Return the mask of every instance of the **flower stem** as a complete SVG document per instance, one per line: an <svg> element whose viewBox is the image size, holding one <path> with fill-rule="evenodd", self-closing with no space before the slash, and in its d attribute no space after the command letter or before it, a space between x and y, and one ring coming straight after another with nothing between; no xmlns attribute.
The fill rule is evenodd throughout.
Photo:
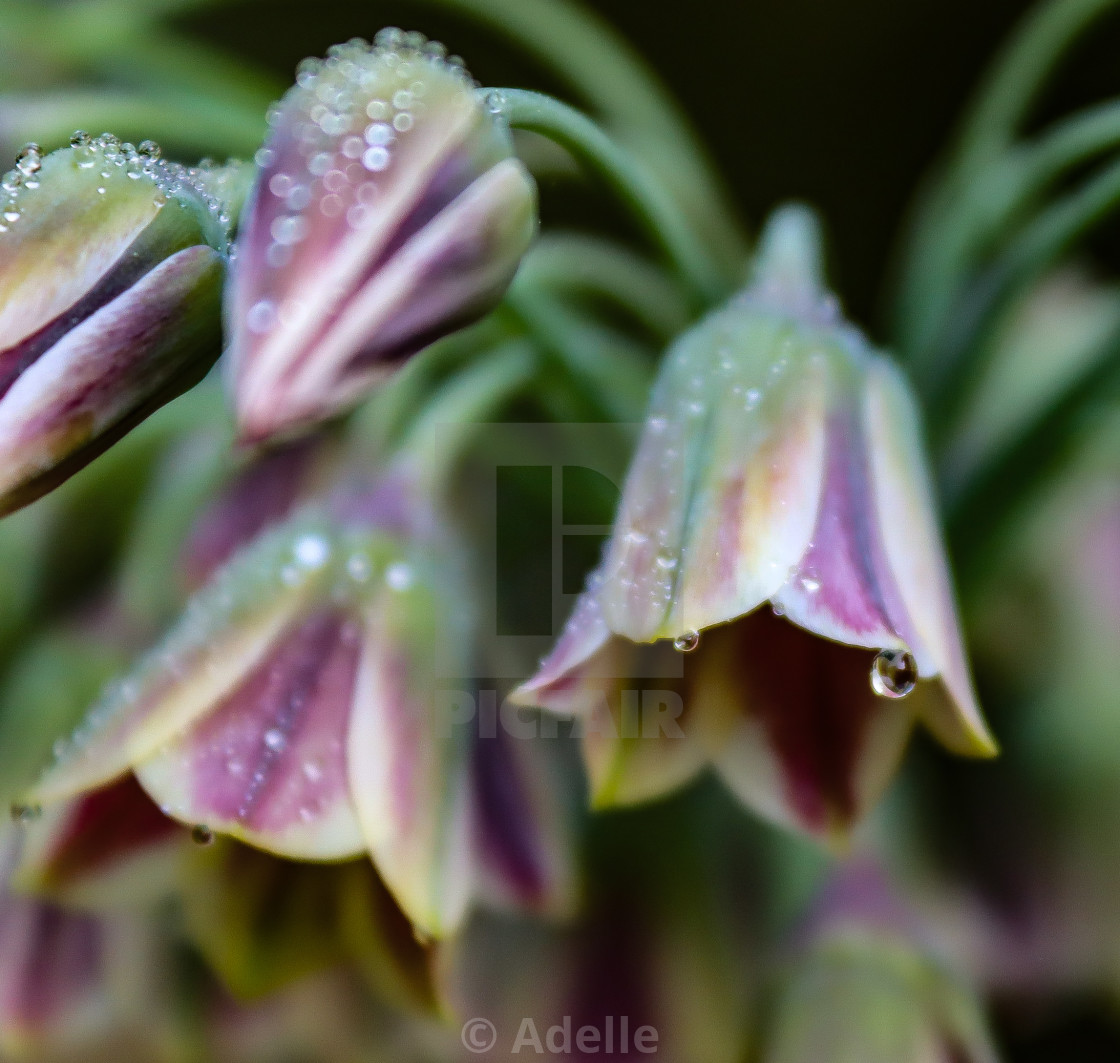
<svg viewBox="0 0 1120 1063"><path fill-rule="evenodd" d="M930 422L948 430L968 397L970 382L977 380L988 346L982 340L1016 295L1041 275L1089 229L1120 207L1120 161L1116 161L1037 215L985 274L967 287L967 302L958 302L955 312L946 316L952 328L943 333L938 348L938 375L928 390L933 412Z"/></svg>
<svg viewBox="0 0 1120 1063"><path fill-rule="evenodd" d="M409 428L396 454L411 463L434 491L443 488L482 424L532 380L538 367L538 360L532 344L523 339L507 341L453 377L436 392Z"/></svg>
<svg viewBox="0 0 1120 1063"><path fill-rule="evenodd" d="M579 111L545 95L524 90L504 89L499 91L504 100L503 111L512 126L542 134L564 147L596 173L632 212L636 220L667 257L702 306L711 305L726 295L730 285L685 220L668 192L639 162L607 136L599 126Z"/></svg>
<svg viewBox="0 0 1120 1063"><path fill-rule="evenodd" d="M662 270L640 255L615 243L583 234L564 233L544 235L523 261L519 271L517 283L529 288L583 294L608 300L623 310L657 338L667 340L683 329L690 321L689 309L678 285L668 278Z"/></svg>

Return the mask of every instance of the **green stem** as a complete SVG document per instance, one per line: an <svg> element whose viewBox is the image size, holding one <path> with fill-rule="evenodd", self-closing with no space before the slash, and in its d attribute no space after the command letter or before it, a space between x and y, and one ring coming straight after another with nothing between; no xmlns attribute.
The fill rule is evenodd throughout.
<svg viewBox="0 0 1120 1063"><path fill-rule="evenodd" d="M517 282L531 288L581 293L608 299L629 314L648 331L662 339L668 339L683 329L689 322L689 308L678 286L667 278L663 271L641 256L612 242L582 234L565 233L544 235L521 264Z"/></svg>
<svg viewBox="0 0 1120 1063"><path fill-rule="evenodd" d="M443 488L482 424L532 380L538 368L538 359L532 344L524 340L510 340L450 379L431 399L410 427L398 451L398 456L413 464L434 491Z"/></svg>
<svg viewBox="0 0 1120 1063"><path fill-rule="evenodd" d="M935 363L937 331L953 304L959 284L1003 232L1065 174L1120 145L1120 101L1110 101L1066 119L1035 140L1015 149L984 170L960 195L957 206L924 254L914 258L906 320L899 325L905 336L903 346L920 377L936 379L938 371Z"/></svg>
<svg viewBox="0 0 1120 1063"><path fill-rule="evenodd" d="M248 115L202 99L164 98L154 93L76 90L52 95L0 96L0 143L19 144L32 139L48 148L64 146L76 127L94 132L111 131L125 139L155 139L165 147L194 158L207 154L249 155L258 147L264 131L264 114Z"/></svg>
<svg viewBox="0 0 1120 1063"><path fill-rule="evenodd" d="M566 308L558 299L516 283L507 296L508 304L526 326L595 400L602 412L613 421L622 424L634 424L642 419L647 402L653 367L651 362L619 335L601 329L584 317Z"/></svg>
<svg viewBox="0 0 1120 1063"><path fill-rule="evenodd" d="M729 284L681 215L672 198L658 181L627 152L622 149L595 123L584 114L548 96L524 90L504 89L499 91L505 102L503 110L512 126L542 134L564 147L596 173L632 212L636 220L672 263L701 305L711 305L727 295Z"/></svg>
<svg viewBox="0 0 1120 1063"><path fill-rule="evenodd" d="M929 354L924 341L941 324L935 313L942 308L936 298L930 301L931 283L936 284L952 266L953 247L944 245L945 233L953 229L962 203L968 203L981 172L1007 151L1052 71L1075 40L1119 0L1047 0L1024 21L995 62L970 110L955 147L916 209L899 275L901 279L894 307L894 328L902 355L913 360Z"/></svg>
<svg viewBox="0 0 1120 1063"><path fill-rule="evenodd" d="M679 105L627 41L609 23L581 5L564 0L419 0L420 4L445 9L481 25L530 56L573 91L577 99L595 111L645 164L661 176L699 227L727 270L740 270L747 248L724 186ZM149 0L149 4L161 10L183 12L239 2L236 0ZM103 4L133 13L136 0L102 0Z"/></svg>
<svg viewBox="0 0 1120 1063"><path fill-rule="evenodd" d="M980 578L1023 509L1045 490L1067 463L1084 431L1090 406L1106 397L1115 397L1120 383L1120 333L1113 333L1101 347L1099 356L1090 359L1083 371L1069 383L993 458L972 477L949 506L948 527L958 574L963 586Z"/></svg>
<svg viewBox="0 0 1120 1063"><path fill-rule="evenodd" d="M1117 0L1049 0L1037 7L1020 26L996 62L980 93L962 132L954 165L961 170L970 171L1005 150L1011 143L1052 72L1075 41L1099 18L1116 6Z"/></svg>
<svg viewBox="0 0 1120 1063"><path fill-rule="evenodd" d="M963 287L964 299L957 301L955 313L945 315L952 327L943 333L937 347L939 363L930 391L933 414L930 421L948 431L969 395L969 383L977 380L990 347L982 341L1015 297L1057 261L1088 230L1120 206L1120 161L1116 161L1042 212L1014 241L986 273Z"/></svg>

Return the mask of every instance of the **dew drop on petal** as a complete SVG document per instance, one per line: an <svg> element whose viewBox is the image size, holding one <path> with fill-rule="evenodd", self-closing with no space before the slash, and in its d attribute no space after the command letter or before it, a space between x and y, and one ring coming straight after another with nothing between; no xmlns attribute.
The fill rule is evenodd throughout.
<svg viewBox="0 0 1120 1063"><path fill-rule="evenodd" d="M877 695L893 699L903 698L912 692L917 684L918 674L916 661L910 653L904 650L882 650L874 659L870 677L872 688Z"/></svg>
<svg viewBox="0 0 1120 1063"><path fill-rule="evenodd" d="M403 562L395 562L387 567L385 574L386 584L392 589L399 592L406 591L413 583L413 574L411 568Z"/></svg>
<svg viewBox="0 0 1120 1063"><path fill-rule="evenodd" d="M698 647L700 640L699 631L691 630L678 635L673 641L673 646L676 651L684 653L693 651Z"/></svg>
<svg viewBox="0 0 1120 1063"><path fill-rule="evenodd" d="M203 846L208 846L213 843L214 837L213 831L207 826L203 824L197 824L192 828L191 835L191 839L196 845Z"/></svg>
<svg viewBox="0 0 1120 1063"><path fill-rule="evenodd" d="M13 803L10 807L10 814L12 821L18 824L25 825L32 823L42 815L42 806L17 803Z"/></svg>
<svg viewBox="0 0 1120 1063"><path fill-rule="evenodd" d="M265 746L271 751L277 753L282 752L285 748L287 744L286 738L282 731L276 728L271 728L265 732L263 738Z"/></svg>

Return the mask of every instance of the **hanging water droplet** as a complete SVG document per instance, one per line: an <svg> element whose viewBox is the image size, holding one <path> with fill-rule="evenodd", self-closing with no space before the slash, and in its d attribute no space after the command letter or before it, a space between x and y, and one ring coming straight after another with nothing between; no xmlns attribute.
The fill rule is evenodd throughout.
<svg viewBox="0 0 1120 1063"><path fill-rule="evenodd" d="M877 695L893 699L903 698L913 691L918 681L917 665L913 656L905 650L882 650L874 660L870 676L872 688Z"/></svg>
<svg viewBox="0 0 1120 1063"><path fill-rule="evenodd" d="M18 824L25 825L32 823L42 815L42 806L18 803L13 803L10 807L10 814L12 821Z"/></svg>
<svg viewBox="0 0 1120 1063"><path fill-rule="evenodd" d="M25 177L29 177L37 173L41 167L42 161L42 150L37 143L27 143L20 151L15 160L16 169Z"/></svg>
<svg viewBox="0 0 1120 1063"><path fill-rule="evenodd" d="M676 637L673 641L673 646L676 651L684 653L693 651L698 647L700 639L700 635L698 631L690 630Z"/></svg>
<svg viewBox="0 0 1120 1063"><path fill-rule="evenodd" d="M191 839L197 845L204 846L208 846L212 844L214 840L214 833L209 827L203 824L197 824L192 828L191 835Z"/></svg>

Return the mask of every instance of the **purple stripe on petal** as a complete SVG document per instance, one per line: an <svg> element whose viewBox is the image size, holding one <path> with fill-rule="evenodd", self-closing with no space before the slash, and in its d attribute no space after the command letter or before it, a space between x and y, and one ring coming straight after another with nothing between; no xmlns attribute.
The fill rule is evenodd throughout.
<svg viewBox="0 0 1120 1063"><path fill-rule="evenodd" d="M18 377L72 329L127 290L168 255L167 239L161 227L149 225L123 252L107 273L98 280L95 286L68 308L8 349L0 351L0 399L4 396Z"/></svg>
<svg viewBox="0 0 1120 1063"><path fill-rule="evenodd" d="M352 854L362 847L349 807L345 757L345 740L350 716L359 645L357 629L345 615L327 611L313 615L292 628L235 690L166 752L140 766L137 772L144 787L178 818L237 834L249 842L295 857L334 858Z"/></svg>
<svg viewBox="0 0 1120 1063"><path fill-rule="evenodd" d="M901 705L876 697L868 683L873 653L814 636L763 609L729 625L705 632L696 656L700 670L695 697L738 717L727 726L715 758L725 778L742 799L770 817L822 835L850 826L890 778L911 727L911 712Z"/></svg>

